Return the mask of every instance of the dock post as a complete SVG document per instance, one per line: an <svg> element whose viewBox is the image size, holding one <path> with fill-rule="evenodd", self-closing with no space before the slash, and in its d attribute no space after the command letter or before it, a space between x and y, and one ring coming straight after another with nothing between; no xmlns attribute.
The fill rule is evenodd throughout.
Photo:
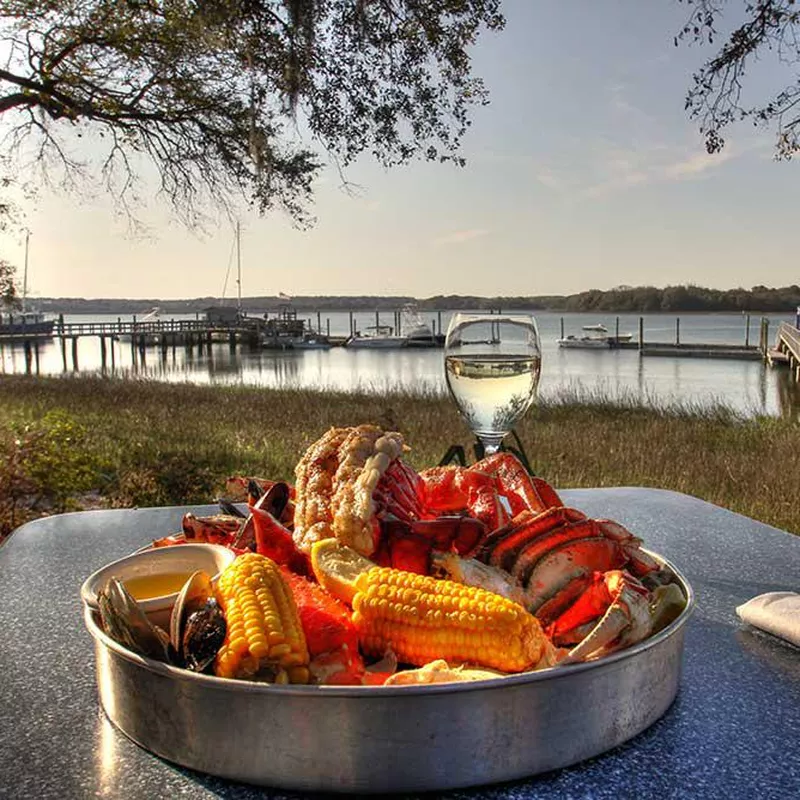
<svg viewBox="0 0 800 800"><path fill-rule="evenodd" d="M99 338L100 340L101 370L104 371L106 370L106 362L107 362L105 337L101 335Z"/></svg>
<svg viewBox="0 0 800 800"><path fill-rule="evenodd" d="M750 316L748 313L746 316L745 346L745 347L749 347L750 333Z"/></svg>
<svg viewBox="0 0 800 800"><path fill-rule="evenodd" d="M440 309L438 312L437 310L437 325L438 335L442 335L442 313Z"/></svg>
<svg viewBox="0 0 800 800"><path fill-rule="evenodd" d="M58 316L58 328L59 332L63 337L64 329L64 316L61 312Z"/></svg>
<svg viewBox="0 0 800 800"><path fill-rule="evenodd" d="M644 347L643 334L643 318L640 315L638 325L638 347L640 354Z"/></svg>
<svg viewBox="0 0 800 800"><path fill-rule="evenodd" d="M33 345L34 353L35 371L38 376L40 370L40 356L39 343L38 339L34 341Z"/></svg>
<svg viewBox="0 0 800 800"><path fill-rule="evenodd" d="M326 318L326 322L327 336L330 337L330 317Z"/></svg>
<svg viewBox="0 0 800 800"><path fill-rule="evenodd" d="M317 312L317 333L321 333L321 313L318 309Z"/></svg>
<svg viewBox="0 0 800 800"><path fill-rule="evenodd" d="M562 315L560 318L560 338L563 339L565 338L564 319Z"/></svg>
<svg viewBox="0 0 800 800"><path fill-rule="evenodd" d="M379 310L377 309L376 308L375 315L375 325L377 329L380 325L379 314Z"/></svg>
<svg viewBox="0 0 800 800"><path fill-rule="evenodd" d="M112 336L109 343L110 349L111 359L112 373L115 369L115 355L114 340Z"/></svg>
<svg viewBox="0 0 800 800"><path fill-rule="evenodd" d="M680 319L678 316L676 319L676 345L680 345Z"/></svg>
<svg viewBox="0 0 800 800"><path fill-rule="evenodd" d="M349 326L350 336L354 336L354 327L353 312L352 309L349 313Z"/></svg>
<svg viewBox="0 0 800 800"><path fill-rule="evenodd" d="M26 374L30 375L32 371L32 356L31 343L29 339L25 339L23 344L26 368Z"/></svg>
<svg viewBox="0 0 800 800"><path fill-rule="evenodd" d="M72 366L74 371L78 371L78 336L74 336L72 339Z"/></svg>
<svg viewBox="0 0 800 800"><path fill-rule="evenodd" d="M63 369L66 373L67 367L66 341L66 337L62 336L61 339L61 349L62 357Z"/></svg>
<svg viewBox="0 0 800 800"><path fill-rule="evenodd" d="M619 343L619 317L618 315L615 319L615 341L618 346Z"/></svg>

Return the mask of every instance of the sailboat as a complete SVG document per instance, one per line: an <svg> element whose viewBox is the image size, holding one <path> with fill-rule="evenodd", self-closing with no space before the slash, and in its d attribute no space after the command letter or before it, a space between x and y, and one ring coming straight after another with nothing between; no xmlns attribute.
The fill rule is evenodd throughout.
<svg viewBox="0 0 800 800"><path fill-rule="evenodd" d="M45 319L45 314L37 309L29 308L27 302L28 272L28 263L30 231L26 232L24 269L23 278L23 291L20 310L15 312L0 313L0 337L19 337L28 335L38 337L51 337L55 321Z"/></svg>
<svg viewBox="0 0 800 800"><path fill-rule="evenodd" d="M230 261L223 290L222 304L209 306L204 309L208 321L222 325L255 328L259 326L260 320L252 317L248 317L242 309L241 280L241 229L240 224L237 220L235 231L235 247L237 275L236 279L237 291L237 302L236 307L225 305L225 294L227 287L228 276L230 272Z"/></svg>

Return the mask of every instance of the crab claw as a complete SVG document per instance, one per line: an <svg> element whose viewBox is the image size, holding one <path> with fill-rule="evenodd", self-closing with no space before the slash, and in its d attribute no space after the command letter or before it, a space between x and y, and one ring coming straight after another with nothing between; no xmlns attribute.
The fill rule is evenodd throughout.
<svg viewBox="0 0 800 800"><path fill-rule="evenodd" d="M496 479L499 492L506 496L511 506L512 514L515 516L524 510L530 510L539 513L551 507L563 506L563 502L553 488L544 480L530 475L517 457L506 451L500 451L482 459L468 469L483 473Z"/></svg>
<svg viewBox="0 0 800 800"><path fill-rule="evenodd" d="M267 556L281 566L285 566L294 573L305 576L314 576L308 556L297 549L290 531L286 528L273 516L268 511L253 507L251 511L251 520L253 527L256 550L259 554Z"/></svg>
<svg viewBox="0 0 800 800"><path fill-rule="evenodd" d="M611 601L603 615L587 634L559 663L563 664L576 663L612 652L643 640L650 634L652 627L649 593L643 585L629 574L621 570L614 570L597 576L594 585L570 609L551 626L555 630L563 620L563 626L591 619L591 614L604 599L603 589Z"/></svg>

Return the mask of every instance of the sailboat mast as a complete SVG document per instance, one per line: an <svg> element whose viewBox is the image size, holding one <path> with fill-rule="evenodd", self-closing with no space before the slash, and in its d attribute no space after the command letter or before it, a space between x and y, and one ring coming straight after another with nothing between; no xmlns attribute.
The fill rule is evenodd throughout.
<svg viewBox="0 0 800 800"><path fill-rule="evenodd" d="M28 280L28 265L29 245L30 231L26 231L25 250L24 264L23 281L22 307L22 311L26 312L26 304Z"/></svg>
<svg viewBox="0 0 800 800"><path fill-rule="evenodd" d="M236 227L237 261L237 312L241 315L241 251L240 228L240 224L237 220Z"/></svg>

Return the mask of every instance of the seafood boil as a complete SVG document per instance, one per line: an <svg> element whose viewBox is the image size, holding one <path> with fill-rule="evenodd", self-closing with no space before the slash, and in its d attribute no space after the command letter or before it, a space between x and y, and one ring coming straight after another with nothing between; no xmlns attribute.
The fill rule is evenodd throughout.
<svg viewBox="0 0 800 800"><path fill-rule="evenodd" d="M403 458L408 449L401 433L368 424L330 429L306 450L296 467L294 485L257 478L230 478L221 514L205 517L185 514L181 532L154 541L154 548L198 541L227 545L237 556L215 583L203 572L193 574L177 598L167 632L151 622L120 580L111 579L97 597L105 633L130 650L182 668L226 678L297 684L390 685L484 679L597 659L651 637L679 616L687 601L672 572L641 547L642 541L617 521L590 519L580 510L564 506L557 492L542 479L530 475L512 453L498 452L468 467L436 467L417 472Z"/></svg>

